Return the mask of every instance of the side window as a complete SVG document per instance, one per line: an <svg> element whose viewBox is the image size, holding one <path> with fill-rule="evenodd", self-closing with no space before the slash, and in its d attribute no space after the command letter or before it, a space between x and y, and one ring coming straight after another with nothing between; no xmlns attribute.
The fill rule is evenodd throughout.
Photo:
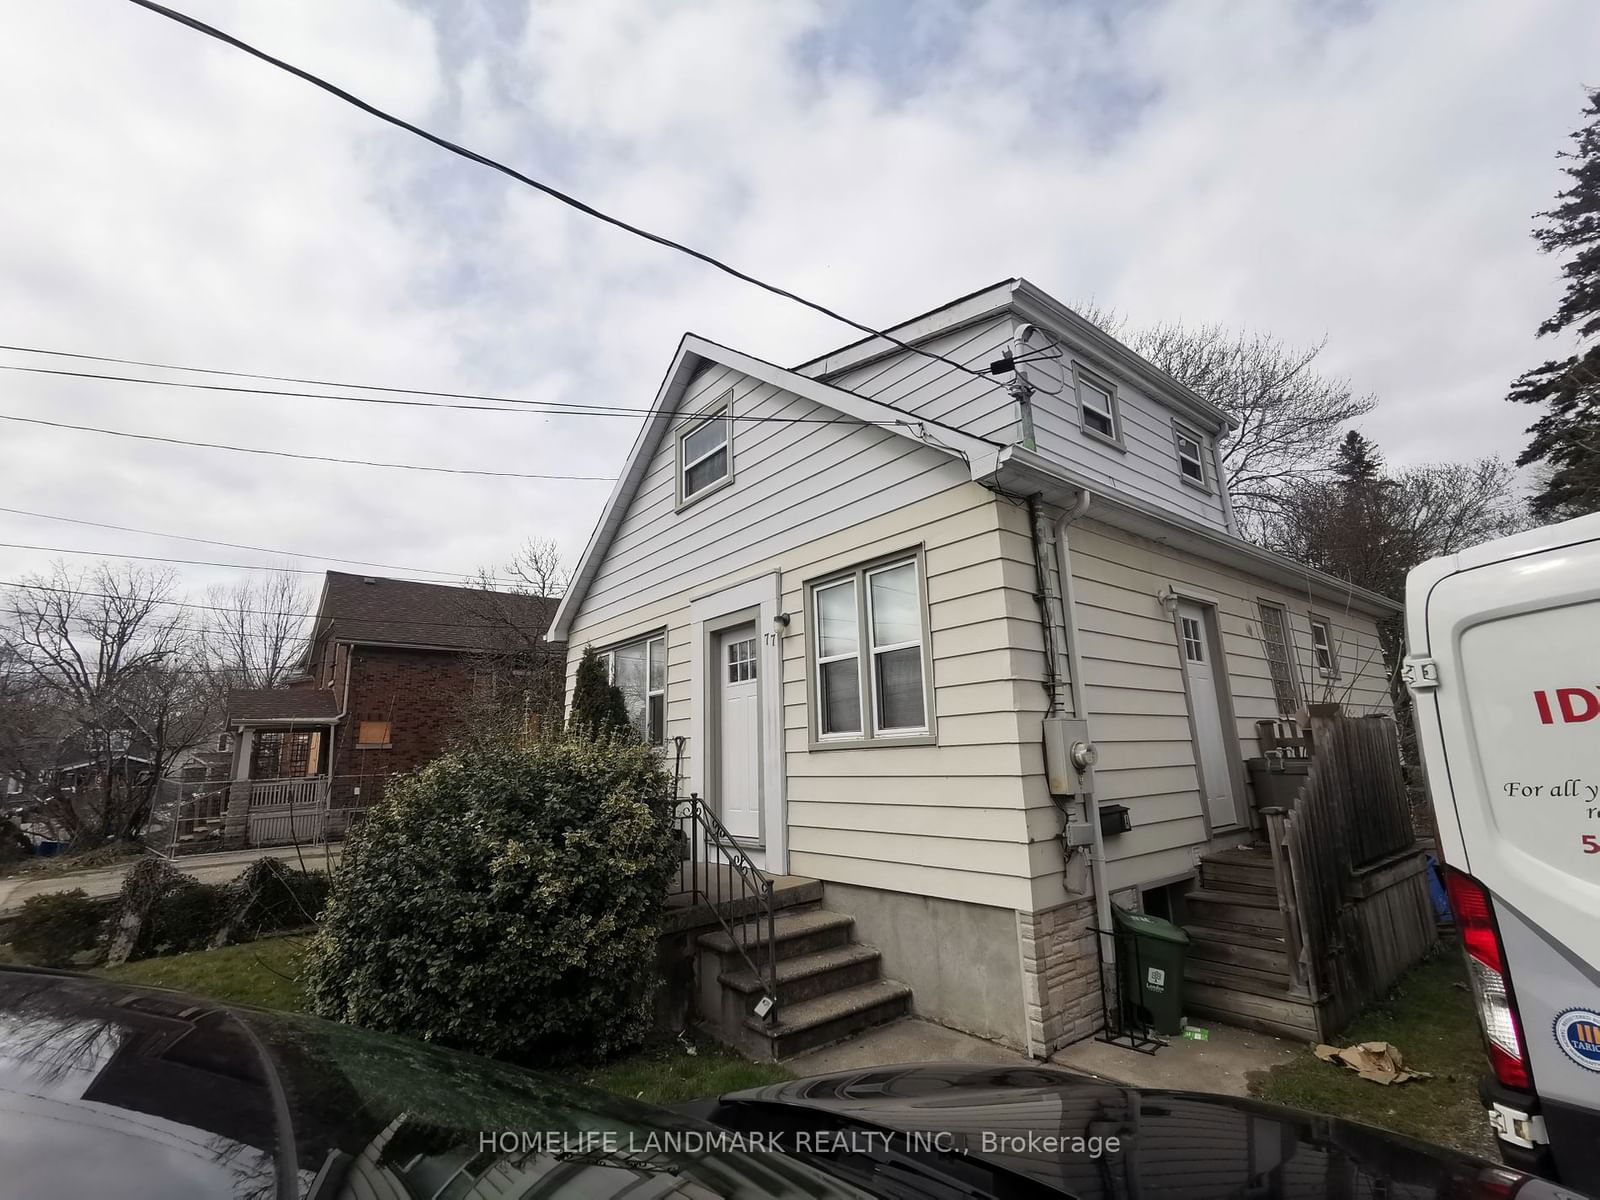
<svg viewBox="0 0 1600 1200"><path fill-rule="evenodd" d="M680 508L731 481L733 468L732 423L731 415L732 395L731 390L707 411L682 428L676 439L677 500Z"/></svg>
<svg viewBox="0 0 1600 1200"><path fill-rule="evenodd" d="M1324 618L1313 616L1309 619L1312 639L1313 660L1318 671L1326 678L1337 679L1340 675L1340 670L1337 644L1333 636L1331 623Z"/></svg>
<svg viewBox="0 0 1600 1200"><path fill-rule="evenodd" d="M1282 607L1262 600L1258 603L1263 645L1270 671L1277 709L1281 715L1290 716L1298 710L1299 703L1288 639L1286 615Z"/></svg>
<svg viewBox="0 0 1600 1200"><path fill-rule="evenodd" d="M1209 491L1204 464L1204 442L1200 435L1175 421L1173 429L1178 463L1181 478L1187 483Z"/></svg>
<svg viewBox="0 0 1600 1200"><path fill-rule="evenodd" d="M810 585L807 592L810 635L812 734L814 744L870 744L898 739L931 737L933 729L932 692L928 666L929 634L920 554L871 563Z"/></svg>
<svg viewBox="0 0 1600 1200"><path fill-rule="evenodd" d="M622 691L631 726L651 746L662 746L665 742L665 636L659 634L614 647L600 654L612 684Z"/></svg>
<svg viewBox="0 0 1600 1200"><path fill-rule="evenodd" d="M1122 447L1122 432L1115 385L1107 380L1074 363L1073 372L1075 391L1080 413L1080 424L1087 434Z"/></svg>

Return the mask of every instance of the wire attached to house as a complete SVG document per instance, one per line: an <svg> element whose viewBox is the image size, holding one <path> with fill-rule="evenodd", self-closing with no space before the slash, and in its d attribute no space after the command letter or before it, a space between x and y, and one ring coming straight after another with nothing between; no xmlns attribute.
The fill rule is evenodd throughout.
<svg viewBox="0 0 1600 1200"><path fill-rule="evenodd" d="M798 304L873 337L880 338L900 348L946 364L992 383L983 373L937 353L910 344L889 333L846 316L818 302L744 272L707 253L620 219L522 172L407 121L302 68L296 66L196 18L149 0L128 0L134 4L227 45L294 76L376 118L462 158L488 168L540 192L578 212L653 243L680 252L741 281Z"/></svg>
<svg viewBox="0 0 1600 1200"><path fill-rule="evenodd" d="M208 442L54 421L8 414L0 414L0 421L5 421L169 444L299 460L446 474L539 480L614 482L615 476L606 476L517 472L341 458L295 452Z"/></svg>

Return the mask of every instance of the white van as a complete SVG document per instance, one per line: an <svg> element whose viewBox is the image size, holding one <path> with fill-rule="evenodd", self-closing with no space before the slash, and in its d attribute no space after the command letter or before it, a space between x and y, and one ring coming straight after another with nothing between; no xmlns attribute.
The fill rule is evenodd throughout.
<svg viewBox="0 0 1600 1200"><path fill-rule="evenodd" d="M1406 680L1414 697L1417 732L1438 825L1440 852L1494 1072L1482 1092L1506 1162L1547 1175L1571 1187L1600 1194L1600 514L1491 542L1417 567L1408 575Z"/></svg>

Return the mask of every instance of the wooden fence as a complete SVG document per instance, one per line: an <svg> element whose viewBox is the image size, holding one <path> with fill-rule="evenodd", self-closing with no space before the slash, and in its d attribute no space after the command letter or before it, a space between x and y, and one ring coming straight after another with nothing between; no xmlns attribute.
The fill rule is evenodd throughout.
<svg viewBox="0 0 1600 1200"><path fill-rule="evenodd" d="M1287 920L1293 983L1305 985L1317 1002L1319 1030L1327 1038L1368 1003L1382 994L1431 947L1436 935L1423 854L1415 843L1395 726L1390 718L1331 715L1312 719L1313 758L1307 780L1291 809L1265 809L1268 839Z"/></svg>

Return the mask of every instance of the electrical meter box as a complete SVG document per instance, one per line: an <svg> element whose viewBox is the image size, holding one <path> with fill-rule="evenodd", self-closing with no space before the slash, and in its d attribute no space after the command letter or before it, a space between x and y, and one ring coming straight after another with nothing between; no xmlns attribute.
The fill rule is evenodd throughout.
<svg viewBox="0 0 1600 1200"><path fill-rule="evenodd" d="M1053 796L1075 796L1092 789L1093 771L1096 751L1089 737L1087 720L1074 718L1046 718L1043 722L1043 733L1046 769L1049 789Z"/></svg>

